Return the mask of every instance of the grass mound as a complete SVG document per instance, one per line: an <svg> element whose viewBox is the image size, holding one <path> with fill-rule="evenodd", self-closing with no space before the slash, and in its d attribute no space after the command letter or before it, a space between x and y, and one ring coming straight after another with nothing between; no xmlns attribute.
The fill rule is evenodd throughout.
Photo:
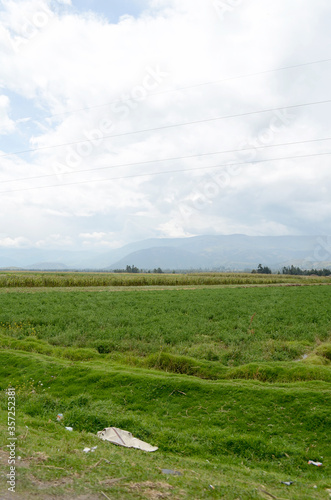
<svg viewBox="0 0 331 500"><path fill-rule="evenodd" d="M239 498L259 498L259 488L264 487L270 493L279 498L323 499L327 488L329 447L327 438L330 426L330 394L326 382L298 382L291 384L262 384L255 380L236 380L208 381L186 375L153 371L140 368L126 368L99 361L84 363L51 358L34 353L21 353L8 350L0 353L0 368L1 384L0 413L4 416L7 404L4 389L9 386L15 386L20 429L17 444L23 467L18 466L21 492L33 490L34 481L46 481L49 491L57 479L62 478L62 491L73 498L90 487L90 493L104 491L113 498L137 498L137 491L129 487L132 482L160 481L160 468L175 468L184 474L179 478L166 478L173 489L169 498ZM97 439L96 432L107 426L116 426L130 431L137 437L160 447L156 454L145 454L136 450L120 449ZM280 481L289 479L296 481L289 496ZM96 454L83 454L84 446L97 446ZM323 468L308 466L308 460L324 461ZM106 485L107 478L124 478L115 485ZM64 413L63 422L56 422L57 413ZM64 426L73 426L74 432L65 431ZM65 478L74 476L74 483L66 482ZM6 429L1 426L1 436L5 439ZM208 487L215 484L215 495Z"/></svg>
<svg viewBox="0 0 331 500"><path fill-rule="evenodd" d="M149 355L146 359L144 363L145 367L161 370L168 372L190 375L198 376L202 377L204 371L205 372L206 378L210 378L206 375L208 374L208 369L206 366L204 370L204 365L193 359L183 356L178 356L163 352L162 353Z"/></svg>
<svg viewBox="0 0 331 500"><path fill-rule="evenodd" d="M318 356L322 356L324 358L329 361L331 361L331 342L327 342L329 343L324 343L324 344L317 347L316 351L315 351Z"/></svg>

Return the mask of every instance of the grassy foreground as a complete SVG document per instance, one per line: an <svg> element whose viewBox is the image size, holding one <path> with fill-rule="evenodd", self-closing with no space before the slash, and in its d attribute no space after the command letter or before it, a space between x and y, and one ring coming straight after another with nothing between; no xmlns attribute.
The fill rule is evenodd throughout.
<svg viewBox="0 0 331 500"><path fill-rule="evenodd" d="M5 293L0 295L0 398L1 434L0 464L3 481L0 487L0 498L82 499L202 499L206 498L243 499L328 499L331 492L330 475L330 378L331 288L314 287L214 289L111 292L67 292ZM16 389L16 450L17 482L15 495L7 491L8 456L7 399L5 389L12 386ZM159 447L153 454L121 448L99 440L95 434L109 425L129 430L135 436ZM177 470L182 475L164 475L160 469ZM83 448L97 446L95 453L84 453ZM307 464L309 460L323 462L322 467ZM56 422L57 413L64 413L63 422ZM289 487L281 481L294 481ZM64 426L74 427L71 433Z"/></svg>
<svg viewBox="0 0 331 500"><path fill-rule="evenodd" d="M283 384L267 384L251 381L207 381L190 377L103 364L61 361L39 355L7 351L0 354L2 389L9 385L17 387L18 435L17 449L21 459L18 463L18 490L23 492L22 498L28 498L29 491L41 498L48 498L46 494L56 493L57 497L72 498L89 491L89 498L103 498L96 493L104 492L111 498L253 498L268 498L264 490L278 498L306 499L327 497L330 449L328 443L330 424L330 394L326 383L318 382ZM111 425L130 430L136 436L158 446L159 450L151 455L137 450L126 450L101 441L95 436L97 431ZM165 476L160 472L162 468L179 470L183 476ZM6 398L2 391L1 414L5 420ZM308 459L325 463L321 468L308 465ZM95 453L85 454L82 450L86 447L98 446ZM56 423L56 414L64 413L64 423ZM2 446L3 473L6 469L5 450ZM290 487L280 482L289 480L295 481ZM6 429L2 428L2 442L6 441ZM151 496L153 491L160 492L166 496ZM73 426L74 432L67 431L63 426Z"/></svg>

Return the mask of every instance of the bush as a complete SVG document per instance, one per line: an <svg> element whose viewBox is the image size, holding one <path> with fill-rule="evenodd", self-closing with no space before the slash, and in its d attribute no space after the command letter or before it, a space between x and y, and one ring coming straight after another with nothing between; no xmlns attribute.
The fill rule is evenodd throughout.
<svg viewBox="0 0 331 500"><path fill-rule="evenodd" d="M93 346L97 351L100 354L107 354L113 351L114 350L110 342L108 341L95 341L93 344Z"/></svg>
<svg viewBox="0 0 331 500"><path fill-rule="evenodd" d="M331 361L331 343L324 343L316 348L316 354L325 358Z"/></svg>
<svg viewBox="0 0 331 500"><path fill-rule="evenodd" d="M63 348L62 355L63 358L66 358L75 361L84 361L92 359L97 357L98 353L93 349L87 348L74 348L66 347L68 348Z"/></svg>
<svg viewBox="0 0 331 500"><path fill-rule="evenodd" d="M147 367L152 368L158 369L175 373L178 373L190 375L196 375L199 370L199 367L197 362L184 356L177 356L162 352L163 353L153 354L146 358L146 363Z"/></svg>

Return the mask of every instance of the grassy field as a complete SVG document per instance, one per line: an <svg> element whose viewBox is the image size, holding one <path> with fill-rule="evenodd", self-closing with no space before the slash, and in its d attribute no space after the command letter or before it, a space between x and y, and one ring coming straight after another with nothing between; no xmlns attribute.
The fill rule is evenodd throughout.
<svg viewBox="0 0 331 500"><path fill-rule="evenodd" d="M1 393L0 406L2 443L8 439L6 387L13 386L16 393L17 477L16 498L110 499L202 499L206 498L243 499L328 499L331 492L329 434L330 430L331 330L331 290L330 286L276 287L242 287L210 287L132 290L123 292L70 290L64 293L57 288L38 290L4 288L0 296L0 357ZM99 440L95 433L107 426L120 427L160 448L149 455L141 451L121 448ZM1 470L4 481L0 491L0 499L14 498L6 489L5 476L8 472L8 451L5 443L0 449ZM160 469L174 469L182 475L164 475ZM83 453L85 446L98 446L94 453ZM322 467L308 465L308 460L323 462ZM60 423L55 420L58 413L63 413L65 419ZM281 481L294 481L289 487ZM65 426L74 427L72 433Z"/></svg>
<svg viewBox="0 0 331 500"><path fill-rule="evenodd" d="M193 286L210 285L233 285L284 284L297 283L301 284L322 283L331 283L331 277L305 276L299 276L276 274L268 275L262 274L240 273L218 273L206 272L182 274L122 273L112 273L56 272L15 272L9 271L0 273L0 288L21 287L102 287L163 286L179 286L188 285Z"/></svg>

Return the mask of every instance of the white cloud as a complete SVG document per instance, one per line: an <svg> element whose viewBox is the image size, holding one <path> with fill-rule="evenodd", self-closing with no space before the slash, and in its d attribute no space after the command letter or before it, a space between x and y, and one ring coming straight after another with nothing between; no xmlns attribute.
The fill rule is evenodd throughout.
<svg viewBox="0 0 331 500"><path fill-rule="evenodd" d="M14 121L10 119L9 114L10 105L10 101L8 97L4 95L0 95L0 134L8 134L12 133L15 129L15 125Z"/></svg>
<svg viewBox="0 0 331 500"><path fill-rule="evenodd" d="M175 238L188 237L195 236L183 230L182 226L177 223L176 221L172 220L170 220L170 221L163 224L160 224L158 228L162 237L169 238Z"/></svg>
<svg viewBox="0 0 331 500"><path fill-rule="evenodd" d="M35 246L38 248L58 248L56 247L62 248L71 247L73 244L73 239L69 236L64 236L61 234L52 234L41 240L36 241Z"/></svg>
<svg viewBox="0 0 331 500"><path fill-rule="evenodd" d="M191 158L182 157L201 153L268 145L331 136L328 104L294 109L284 114L265 113L135 134L134 131L304 102L327 99L329 95L330 62L225 81L175 92L169 90L327 57L330 5L323 0L267 3L261 0L240 3L221 18L210 0L153 0L138 17L124 16L114 25L99 16L71 11L69 0L59 1L65 8L45 0L5 0L0 13L0 64L2 71L0 82L0 133L14 132L15 126L9 111L15 108L15 93L37 109L31 121L43 121L38 130L20 119L18 141L23 145L15 149L27 149L26 138L32 147L46 147L67 143L73 143L60 148L43 149L28 156L1 158L1 181L17 180L0 186L3 209L12 215L3 224L7 235L24 234L39 246L99 245L109 246L154 236L187 236L192 234L241 232L252 234L322 233L328 231L330 216L328 196L331 186L327 157L315 157L305 160L273 161L239 168L237 173L227 168L205 169L212 165L328 151L328 142ZM60 237L49 236L49 227ZM31 180L18 180L27 177L39 177ZM182 171L157 175L172 170ZM89 107L76 113L70 111ZM43 113L52 117L41 119ZM10 91L11 103L6 95Z"/></svg>
<svg viewBox="0 0 331 500"><path fill-rule="evenodd" d="M82 233L78 236L81 238L95 240L99 240L104 238L105 235L106 237L106 233L102 232L95 232L93 233Z"/></svg>
<svg viewBox="0 0 331 500"><path fill-rule="evenodd" d="M28 246L32 243L29 240L23 237L17 237L13 238L9 237L2 237L4 238L0 238L0 247L9 248L23 248Z"/></svg>

